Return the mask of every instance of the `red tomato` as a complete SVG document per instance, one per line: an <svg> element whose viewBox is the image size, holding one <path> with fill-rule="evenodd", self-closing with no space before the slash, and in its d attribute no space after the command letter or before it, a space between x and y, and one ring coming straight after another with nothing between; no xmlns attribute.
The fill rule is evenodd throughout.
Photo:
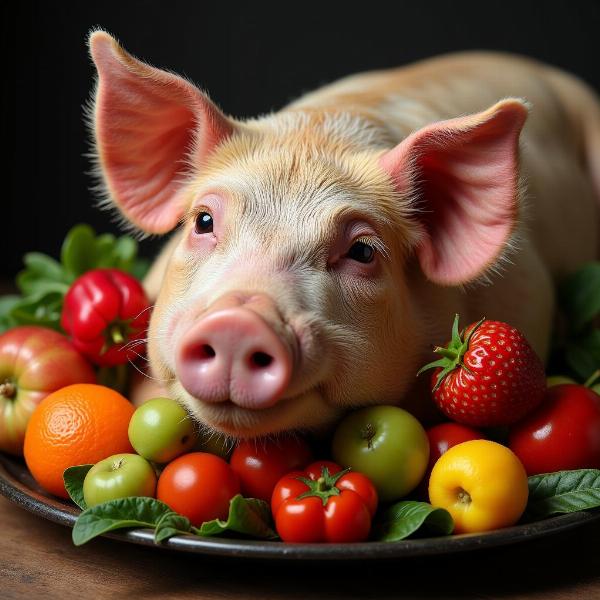
<svg viewBox="0 0 600 600"><path fill-rule="evenodd" d="M274 488L271 505L277 531L282 540L286 542L352 542L363 541L368 537L372 518L377 508L377 493L374 486L363 474L355 472L341 472L341 466L328 461L319 461L310 465L303 471L293 471L282 478Z"/></svg>
<svg viewBox="0 0 600 600"><path fill-rule="evenodd" d="M462 442L480 439L485 439L485 436L477 430L457 423L450 422L437 425L430 428L426 431L430 445L430 451L428 469L430 471L441 455L445 453L450 448Z"/></svg>
<svg viewBox="0 0 600 600"><path fill-rule="evenodd" d="M214 455L200 452L195 452L183 455L168 464L159 477L157 488L157 498L169 506L172 510L185 516L196 526L216 518L226 519L228 515L230 499L241 492L238 477L224 460Z"/></svg>
<svg viewBox="0 0 600 600"><path fill-rule="evenodd" d="M305 441L296 437L284 437L276 440L266 439L260 439L241 441L235 449L230 459L231 468L236 472L240 480L242 494L246 497L258 498L267 502L271 500L273 489L281 477L293 470L300 469L307 465L312 459L311 449Z"/></svg>
<svg viewBox="0 0 600 600"><path fill-rule="evenodd" d="M584 386L573 384L562 384L548 388L544 400L540 407L525 419L511 428L509 436L509 446L522 462L529 475L565 470L585 468L600 468L600 396Z"/></svg>

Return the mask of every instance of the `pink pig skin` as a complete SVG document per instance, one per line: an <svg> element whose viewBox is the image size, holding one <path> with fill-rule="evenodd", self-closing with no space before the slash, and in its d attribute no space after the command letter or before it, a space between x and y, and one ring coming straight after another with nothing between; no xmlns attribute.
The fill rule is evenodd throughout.
<svg viewBox="0 0 600 600"><path fill-rule="evenodd" d="M202 426L236 437L253 437L291 429L320 430L332 426L347 408L384 403L403 405L422 418L433 412L425 378L415 379L416 370L431 358L430 346L447 340L454 313L460 313L463 326L482 317L507 321L523 331L542 358L547 355L554 305L553 282L585 262L600 257L600 115L598 100L584 84L568 74L524 58L490 53L466 53L440 57L398 69L359 74L312 92L276 113L241 122L223 114L206 95L187 80L136 60L104 31L94 31L90 38L91 53L99 74L92 117L99 174L106 188L106 200L118 208L124 220L145 233L173 234L144 283L155 304L148 338L151 381L188 408ZM159 392L154 388L134 396Z"/></svg>

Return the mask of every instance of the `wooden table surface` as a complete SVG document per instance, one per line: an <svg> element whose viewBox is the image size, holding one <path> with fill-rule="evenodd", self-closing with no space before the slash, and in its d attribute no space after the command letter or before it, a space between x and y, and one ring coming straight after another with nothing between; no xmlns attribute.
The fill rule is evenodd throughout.
<svg viewBox="0 0 600 600"><path fill-rule="evenodd" d="M55 599L186 598L221 600L288 600L386 598L462 598L492 599L503 598L558 600L600 598L600 523L545 539L528 542L515 546L462 554L450 557L414 559L383 563L291 563L250 561L246 559L218 559L137 546L109 539L97 539L80 548L72 546L70 529L42 519L0 497L0 598Z"/></svg>

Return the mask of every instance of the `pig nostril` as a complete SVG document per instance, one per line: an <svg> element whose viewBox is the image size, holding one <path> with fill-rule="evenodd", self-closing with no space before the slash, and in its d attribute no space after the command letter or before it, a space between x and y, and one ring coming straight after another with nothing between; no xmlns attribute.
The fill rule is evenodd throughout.
<svg viewBox="0 0 600 600"><path fill-rule="evenodd" d="M197 357L202 360L213 359L216 355L216 353L212 346L204 344L200 346L197 352Z"/></svg>
<svg viewBox="0 0 600 600"><path fill-rule="evenodd" d="M273 357L263 352L258 351L253 353L250 357L249 363L252 368L264 368L269 366L273 361Z"/></svg>

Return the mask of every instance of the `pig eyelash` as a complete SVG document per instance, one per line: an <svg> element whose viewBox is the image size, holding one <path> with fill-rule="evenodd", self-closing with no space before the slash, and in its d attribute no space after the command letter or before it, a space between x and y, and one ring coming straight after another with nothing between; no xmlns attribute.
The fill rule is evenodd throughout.
<svg viewBox="0 0 600 600"><path fill-rule="evenodd" d="M359 242L363 243L370 247L377 253L379 253L387 259L389 259L389 254L387 248L381 239L375 237L365 236L360 237L356 238L352 241L352 244Z"/></svg>
<svg viewBox="0 0 600 600"><path fill-rule="evenodd" d="M210 208L204 205L201 204L196 206L190 211L189 218L192 222L195 221L199 214L203 212L209 213L212 217L214 211Z"/></svg>

